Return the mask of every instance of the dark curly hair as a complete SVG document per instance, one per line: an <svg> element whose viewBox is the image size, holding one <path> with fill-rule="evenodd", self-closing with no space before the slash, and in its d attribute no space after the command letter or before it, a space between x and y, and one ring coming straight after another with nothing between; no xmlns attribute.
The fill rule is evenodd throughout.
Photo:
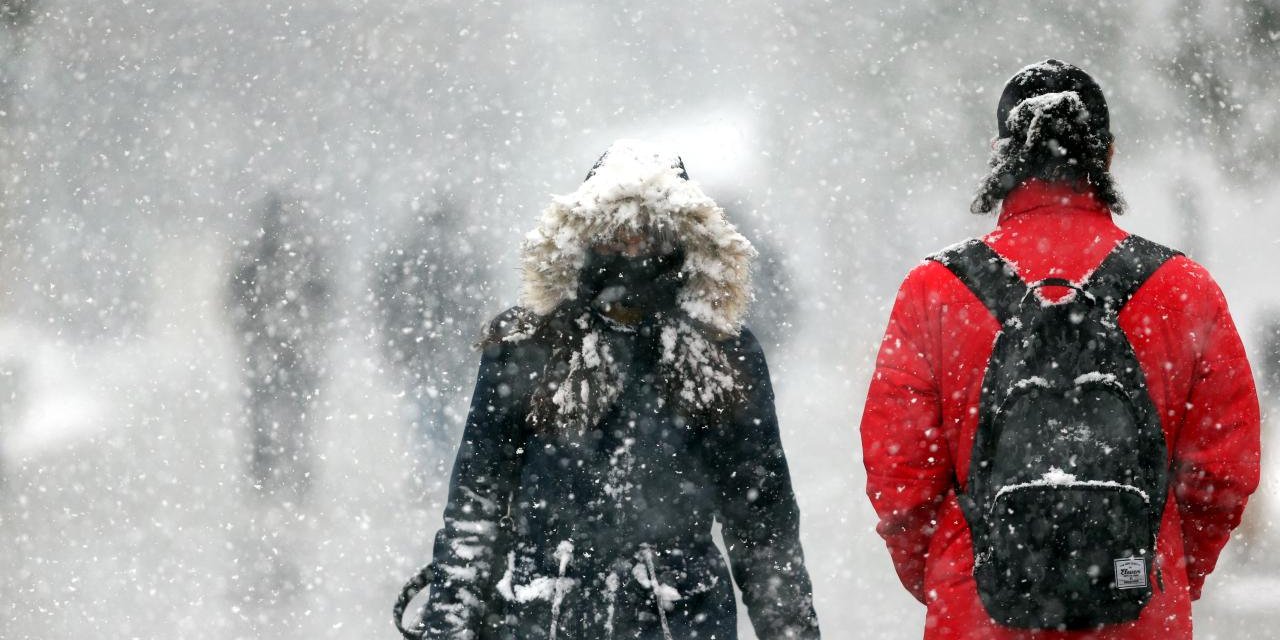
<svg viewBox="0 0 1280 640"><path fill-rule="evenodd" d="M1115 213L1123 213L1125 203L1108 168L1110 148L1114 139L1109 129L1105 103L1097 86L1090 77L1083 87L1076 77L1065 85L1079 90L1048 91L1038 90L1064 84L1060 80L1063 70L1088 77L1071 65L1051 60L1024 69L1009 82L998 113L1001 136L995 141L987 175L982 179L970 208L973 213L990 213L1015 188L1029 179L1078 184L1092 189L1098 199Z"/></svg>

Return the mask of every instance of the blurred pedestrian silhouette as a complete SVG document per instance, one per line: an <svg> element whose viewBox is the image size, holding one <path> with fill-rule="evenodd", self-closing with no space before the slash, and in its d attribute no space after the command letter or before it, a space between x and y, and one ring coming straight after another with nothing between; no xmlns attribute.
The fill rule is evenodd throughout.
<svg viewBox="0 0 1280 640"><path fill-rule="evenodd" d="M320 392L326 377L326 327L330 317L332 280L328 242L319 234L314 217L301 200L273 191L264 198L257 213L259 223L252 239L241 245L230 279L228 305L240 350L248 429L247 473L256 505L241 548L244 573L242 592L234 595L248 604L275 608L301 589L300 573L290 552L303 519L297 516L313 480L313 425Z"/></svg>
<svg viewBox="0 0 1280 640"><path fill-rule="evenodd" d="M273 191L263 201L259 214L261 221L254 238L242 247L230 283L230 309L242 355L241 366L246 385L249 438L248 472L256 493L280 505L297 505L305 497L312 479L312 421L325 372L326 328L330 312L331 271L326 244L316 232L304 203Z"/></svg>

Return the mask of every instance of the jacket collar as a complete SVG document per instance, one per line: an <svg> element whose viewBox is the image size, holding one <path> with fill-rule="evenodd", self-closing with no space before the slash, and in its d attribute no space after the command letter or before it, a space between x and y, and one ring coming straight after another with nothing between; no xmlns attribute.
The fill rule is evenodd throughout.
<svg viewBox="0 0 1280 640"><path fill-rule="evenodd" d="M1084 183L1060 182L1051 182L1033 178L1024 182L1009 193L1004 199L998 224L1002 226L1014 218L1021 218L1028 214L1060 214L1068 210L1091 217L1111 219L1111 212L1096 196L1094 190Z"/></svg>
<svg viewBox="0 0 1280 640"><path fill-rule="evenodd" d="M1019 276L1028 282L1050 277L1060 277L1075 281L1083 280L1128 233L1117 226L1109 209L1097 199L1087 185L1079 185L1032 180L1021 185L1007 196L996 228L984 238L997 252L1016 263Z"/></svg>

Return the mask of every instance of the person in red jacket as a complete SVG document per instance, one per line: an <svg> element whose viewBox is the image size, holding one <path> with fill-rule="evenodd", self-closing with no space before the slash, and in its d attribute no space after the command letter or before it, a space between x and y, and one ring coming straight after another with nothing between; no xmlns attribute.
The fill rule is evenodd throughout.
<svg viewBox="0 0 1280 640"><path fill-rule="evenodd" d="M1002 327L992 313L949 267L936 259L924 261L907 275L895 300L860 424L868 495L879 517L878 531L885 540L902 584L927 607L925 638L1044 639L1191 638L1191 609L1259 478L1259 405L1248 361L1222 292L1204 267L1176 253L1147 278L1118 313L1118 322L1139 364L1167 446L1167 496L1158 524L1151 595L1136 619L1079 630L1014 628L995 621L983 603L974 575L974 537L962 509L980 417L985 373ZM1109 170L1113 148L1105 99L1096 82L1076 66L1050 60L1021 69L1007 84L997 111L999 138L994 142L990 174L983 180L971 209L976 213L1000 211L995 230L980 239L1027 284L1050 278L1082 284L1129 234L1112 220L1124 207ZM1069 287L1049 286L1039 290L1048 306L1075 294Z"/></svg>

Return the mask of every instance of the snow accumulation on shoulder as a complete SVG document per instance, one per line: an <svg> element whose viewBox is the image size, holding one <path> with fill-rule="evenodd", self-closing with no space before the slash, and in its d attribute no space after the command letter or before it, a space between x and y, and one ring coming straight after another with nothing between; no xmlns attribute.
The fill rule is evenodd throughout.
<svg viewBox="0 0 1280 640"><path fill-rule="evenodd" d="M1073 488L1114 488L1132 492L1139 494L1145 502L1150 503L1150 499L1147 493L1134 486L1113 481L1091 480L1080 480L1074 475L1056 467L1051 467L1040 478L1026 482L1003 486L997 493L995 498L997 502L1002 496L1017 491L1032 488L1048 487Z"/></svg>
<svg viewBox="0 0 1280 640"><path fill-rule="evenodd" d="M932 260L939 262L945 265L949 264L949 255L960 250L976 241L975 239L966 239L947 246L937 251L929 258L927 258L925 262Z"/></svg>

